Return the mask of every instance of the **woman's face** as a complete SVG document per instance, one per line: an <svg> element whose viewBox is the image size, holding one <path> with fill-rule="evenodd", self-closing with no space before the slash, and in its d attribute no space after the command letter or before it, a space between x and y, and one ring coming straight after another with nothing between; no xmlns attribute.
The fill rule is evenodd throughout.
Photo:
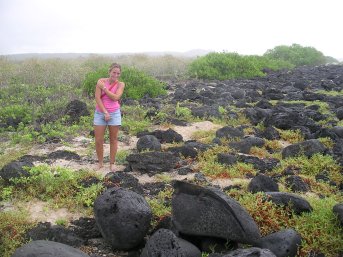
<svg viewBox="0 0 343 257"><path fill-rule="evenodd" d="M109 72L109 76L111 80L116 81L117 81L120 76L121 72L119 68L114 68Z"/></svg>

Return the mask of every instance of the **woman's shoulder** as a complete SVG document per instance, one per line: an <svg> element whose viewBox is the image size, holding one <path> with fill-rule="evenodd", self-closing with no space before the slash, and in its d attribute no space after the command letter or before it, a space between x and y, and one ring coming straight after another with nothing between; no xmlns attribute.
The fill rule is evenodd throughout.
<svg viewBox="0 0 343 257"><path fill-rule="evenodd" d="M108 80L108 78L100 78L99 77L98 82L105 82L105 84Z"/></svg>
<svg viewBox="0 0 343 257"><path fill-rule="evenodd" d="M118 81L118 86L123 87L125 86L125 83L121 81Z"/></svg>

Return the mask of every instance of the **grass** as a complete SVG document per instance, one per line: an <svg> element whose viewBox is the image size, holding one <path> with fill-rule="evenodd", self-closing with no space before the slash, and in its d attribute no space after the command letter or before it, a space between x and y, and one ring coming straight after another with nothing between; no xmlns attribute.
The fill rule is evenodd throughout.
<svg viewBox="0 0 343 257"><path fill-rule="evenodd" d="M28 214L24 211L9 211L3 212L3 210L0 214L0 235L1 233L0 242L0 256L6 257L10 257L13 252L19 247L27 241L24 236L24 232L36 225L30 221Z"/></svg>
<svg viewBox="0 0 343 257"><path fill-rule="evenodd" d="M289 167L293 167L300 170L300 174L314 177L325 170L328 174L329 178L337 183L343 182L343 174L341 174L341 168L339 164L334 160L332 156L319 154L318 153L313 155L313 156L309 158L304 155L285 159L280 161L280 166L273 170L277 174L282 172L285 168Z"/></svg>
<svg viewBox="0 0 343 257"><path fill-rule="evenodd" d="M9 199L17 202L24 201L29 201L34 199L38 199L42 201L49 201L56 207L66 207L72 211L79 211L85 207L91 207L95 199L101 192L104 188L99 184L95 184L89 187L83 187L80 182L92 176L100 176L92 172L82 171L75 172L69 169L58 167L54 168L47 165L39 165L29 169L30 177L23 177L12 179L10 186L2 182L0 185L0 189L1 195L6 194ZM8 194L9 190L11 194L9 198Z"/></svg>
<svg viewBox="0 0 343 257"><path fill-rule="evenodd" d="M216 130L198 130L191 134L191 139L205 144L209 144L212 143L212 142L215 137Z"/></svg>
<svg viewBox="0 0 343 257"><path fill-rule="evenodd" d="M158 222L166 216L172 215L171 214L171 200L173 192L173 188L167 188L164 190L159 192L157 196L153 198L146 198L146 199L148 203L151 208L153 216L151 225L154 227L158 224Z"/></svg>
<svg viewBox="0 0 343 257"><path fill-rule="evenodd" d="M27 143L23 144L23 143L15 145L16 146L11 146L11 144L5 143L0 143L0 148L3 149L4 149L0 154L0 169L1 169L7 164L18 159L22 156L28 153L32 147L33 146L32 143Z"/></svg>
<svg viewBox="0 0 343 257"><path fill-rule="evenodd" d="M222 164L218 162L217 157L218 153L230 153L231 151L229 147L223 146L216 146L211 148L204 152L199 154L198 161L198 169L206 175L212 178L244 178L248 175L252 175L256 174L256 171L251 164L247 164L240 162L229 166Z"/></svg>
<svg viewBox="0 0 343 257"><path fill-rule="evenodd" d="M297 143L302 142L304 141L304 137L299 129L295 130L287 130L277 129L278 133L279 132L281 139L290 143L293 144Z"/></svg>
<svg viewBox="0 0 343 257"><path fill-rule="evenodd" d="M252 193L244 193L238 194L237 193L231 195L239 201L242 206L244 206L251 215L258 225L262 235L266 235L283 229L290 228L294 229L302 236L302 244L297 256L305 257L309 255L311 251L324 254L329 257L336 257L337 252L343 249L343 234L337 218L332 211L333 206L338 203L335 199L331 197L323 198L305 197L309 202L313 208L312 212L299 215L295 215L289 207L280 207L269 201L265 201L264 193L250 194Z"/></svg>

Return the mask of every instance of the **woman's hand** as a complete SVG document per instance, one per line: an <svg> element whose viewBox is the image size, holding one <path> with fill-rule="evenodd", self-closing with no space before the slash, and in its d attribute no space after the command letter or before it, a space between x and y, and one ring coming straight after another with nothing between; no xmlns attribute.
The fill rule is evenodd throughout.
<svg viewBox="0 0 343 257"><path fill-rule="evenodd" d="M104 115L105 121L107 121L111 119L110 114L107 112L105 112Z"/></svg>
<svg viewBox="0 0 343 257"><path fill-rule="evenodd" d="M96 86L98 87L102 90L104 90L105 86L106 79L99 79Z"/></svg>

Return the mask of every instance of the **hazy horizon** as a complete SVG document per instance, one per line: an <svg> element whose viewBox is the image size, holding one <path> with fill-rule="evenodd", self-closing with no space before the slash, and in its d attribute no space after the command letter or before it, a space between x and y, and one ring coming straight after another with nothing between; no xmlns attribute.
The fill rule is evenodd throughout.
<svg viewBox="0 0 343 257"><path fill-rule="evenodd" d="M95 54L124 53L131 54L153 52L186 52L198 49L214 52L235 52L242 55L261 55L268 50L280 45L291 45L295 43L305 47L310 45L325 55L338 59L343 59L343 39L340 35L341 13L342 4L340 0L329 0L324 2L320 0L284 1L263 0L259 1L249 0L236 1L232 0L215 0L210 2L202 0L178 0L168 1L148 0L144 1L134 0L117 1L107 0L99 0L95 2L91 0L52 0L48 1L40 0L0 0L0 55L23 54L35 53L39 54L54 53L91 53Z"/></svg>

